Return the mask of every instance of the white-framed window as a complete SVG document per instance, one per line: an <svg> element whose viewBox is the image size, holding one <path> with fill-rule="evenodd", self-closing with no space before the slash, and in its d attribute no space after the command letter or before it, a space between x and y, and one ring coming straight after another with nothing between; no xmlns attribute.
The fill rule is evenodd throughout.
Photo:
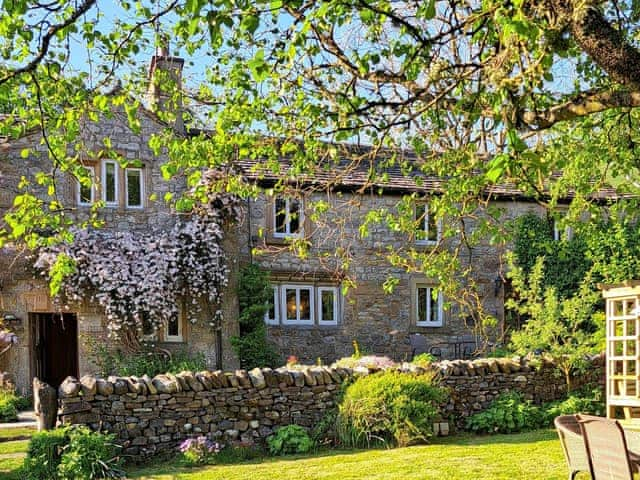
<svg viewBox="0 0 640 480"><path fill-rule="evenodd" d="M267 325L277 325L279 322L279 303L278 286L272 286L273 294L272 299L269 310L265 313L264 320Z"/></svg>
<svg viewBox="0 0 640 480"><path fill-rule="evenodd" d="M441 234L441 222L436 221L435 216L431 213L429 203L418 203L415 208L416 222L417 226L415 243L419 245L435 245L440 240Z"/></svg>
<svg viewBox="0 0 640 480"><path fill-rule="evenodd" d="M273 204L273 236L277 238L297 237L303 234L303 223L304 219L303 204L301 199L289 197L275 197Z"/></svg>
<svg viewBox="0 0 640 480"><path fill-rule="evenodd" d="M88 206L92 205L95 201L95 168L92 166L86 166L82 168L87 172L87 173L92 183L88 185L77 182L77 204L83 206Z"/></svg>
<svg viewBox="0 0 640 480"><path fill-rule="evenodd" d="M144 188L143 181L143 172L141 168L126 168L125 173L126 208L143 208L143 203Z"/></svg>
<svg viewBox="0 0 640 480"><path fill-rule="evenodd" d="M282 285L280 289L281 297L280 304L283 308L282 322L285 325L312 325L314 322L314 302L313 287L304 285Z"/></svg>
<svg viewBox="0 0 640 480"><path fill-rule="evenodd" d="M439 327L443 325L443 299L442 294L435 286L420 284L415 285L415 292L414 297L415 303L414 307L415 313L416 326L431 327Z"/></svg>
<svg viewBox="0 0 640 480"><path fill-rule="evenodd" d="M119 169L117 162L110 160L105 160L102 164L101 186L102 188L102 198L106 205L115 206L118 204L118 199L119 187L118 183Z"/></svg>
<svg viewBox="0 0 640 480"><path fill-rule="evenodd" d="M165 324L164 339L167 342L183 342L184 339L183 334L183 329L180 312L170 318Z"/></svg>
<svg viewBox="0 0 640 480"><path fill-rule="evenodd" d="M321 286L316 289L317 293L318 317L318 325L338 325L338 287L333 287Z"/></svg>
<svg viewBox="0 0 640 480"><path fill-rule="evenodd" d="M334 326L338 325L342 316L342 300L340 287L333 285L323 285L295 283L273 284L273 304L263 317L266 325L277 325L298 326L303 325Z"/></svg>
<svg viewBox="0 0 640 480"><path fill-rule="evenodd" d="M563 228L561 225L561 220L557 219L553 219L553 235L554 241L567 240L571 240L573 237L573 229L568 225Z"/></svg>

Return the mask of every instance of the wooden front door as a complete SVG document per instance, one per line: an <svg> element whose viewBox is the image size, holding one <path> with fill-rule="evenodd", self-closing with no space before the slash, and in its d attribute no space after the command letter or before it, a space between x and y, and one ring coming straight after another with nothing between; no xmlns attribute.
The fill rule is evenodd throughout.
<svg viewBox="0 0 640 480"><path fill-rule="evenodd" d="M75 314L67 313L30 313L31 334L32 368L32 374L53 387L57 388L67 376L78 377L78 337L77 318Z"/></svg>

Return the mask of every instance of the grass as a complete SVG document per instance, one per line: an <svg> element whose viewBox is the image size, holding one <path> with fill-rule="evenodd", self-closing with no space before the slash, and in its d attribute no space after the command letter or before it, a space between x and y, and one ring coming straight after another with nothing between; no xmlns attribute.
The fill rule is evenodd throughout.
<svg viewBox="0 0 640 480"><path fill-rule="evenodd" d="M13 428L0 429L0 448L1 446L1 442L4 442L8 440L27 439L36 431L35 427L11 427Z"/></svg>
<svg viewBox="0 0 640 480"><path fill-rule="evenodd" d="M393 480L408 478L415 480L456 480L460 479L489 480L523 479L532 480L564 480L568 472L555 430L546 429L519 434L487 436L481 437L465 434L436 440L431 444L398 449L346 450L322 450L311 455L279 457L264 457L237 463L196 468L183 466L179 460L166 461L138 468L130 467L128 478L142 480L244 480L248 478L288 480L348 480L352 479ZM27 447L28 441L0 442L0 478L8 480L20 480L19 470ZM578 480L587 480L589 475L579 474Z"/></svg>
<svg viewBox="0 0 640 480"><path fill-rule="evenodd" d="M238 480L250 478L288 480L347 480L351 479L390 480L409 478L413 480L448 479L500 480L513 479L542 480L565 479L568 472L555 430L540 430L521 434L480 437L468 435L462 435L436 441L432 444L398 449L383 449L343 451L335 450L319 452L312 456L296 456L276 458L267 457L233 465L220 465L198 468L180 467L176 461L159 464L130 471L130 478L142 480L192 480L201 479ZM587 479L589 475L579 476L578 479Z"/></svg>

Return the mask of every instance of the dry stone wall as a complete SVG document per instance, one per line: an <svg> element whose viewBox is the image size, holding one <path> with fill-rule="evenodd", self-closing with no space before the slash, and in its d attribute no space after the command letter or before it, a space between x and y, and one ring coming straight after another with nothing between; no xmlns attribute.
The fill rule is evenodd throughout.
<svg viewBox="0 0 640 480"><path fill-rule="evenodd" d="M153 377L109 377L105 379L87 376L78 381L70 376L59 388L59 414L62 423L81 424L115 433L126 454L141 458L167 451L174 451L179 442L191 436L206 435L223 442L261 443L280 426L296 424L312 429L335 405L341 384L354 376L371 373L367 368L351 369L316 367L289 369L284 367L274 370L270 369L238 370L234 372L185 372L175 375L166 374ZM507 391L521 391L525 397L538 403L561 398L565 392L564 380L556 374L552 364L543 363L535 368L526 360L517 358L445 362L433 365L442 375L442 384L451 391L442 411L445 420L452 420L460 428L467 416L485 409L498 394ZM591 369L589 378L576 379L577 383L600 378L601 368ZM405 363L402 367L408 374L425 372L420 368Z"/></svg>

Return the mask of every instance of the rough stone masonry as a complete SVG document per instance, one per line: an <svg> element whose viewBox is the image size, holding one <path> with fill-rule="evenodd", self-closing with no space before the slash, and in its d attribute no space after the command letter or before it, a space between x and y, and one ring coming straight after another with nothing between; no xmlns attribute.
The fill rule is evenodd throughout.
<svg viewBox="0 0 640 480"><path fill-rule="evenodd" d="M142 459L162 452L173 451L183 439L196 435L207 435L223 442L261 443L279 427L291 424L312 428L336 405L337 395L343 382L356 376L371 373L365 368L356 370L324 367L282 368L273 370L268 368L230 372L182 372L176 375L166 374L153 377L116 377L100 378L85 375L80 381L69 376L59 388L59 417L64 424L86 424L92 428L114 432L125 453ZM502 392L517 391L537 403L561 398L566 392L564 381L550 362L544 362L534 367L526 359L482 359L471 361L444 361L432 366L440 372L441 382L451 392L442 410L444 418L461 427L467 416L487 408L493 399ZM590 369L589 378L576 379L577 384L599 379L602 368ZM404 363L401 369L408 374L423 374L425 369ZM596 360L596 366L600 367L602 360Z"/></svg>

